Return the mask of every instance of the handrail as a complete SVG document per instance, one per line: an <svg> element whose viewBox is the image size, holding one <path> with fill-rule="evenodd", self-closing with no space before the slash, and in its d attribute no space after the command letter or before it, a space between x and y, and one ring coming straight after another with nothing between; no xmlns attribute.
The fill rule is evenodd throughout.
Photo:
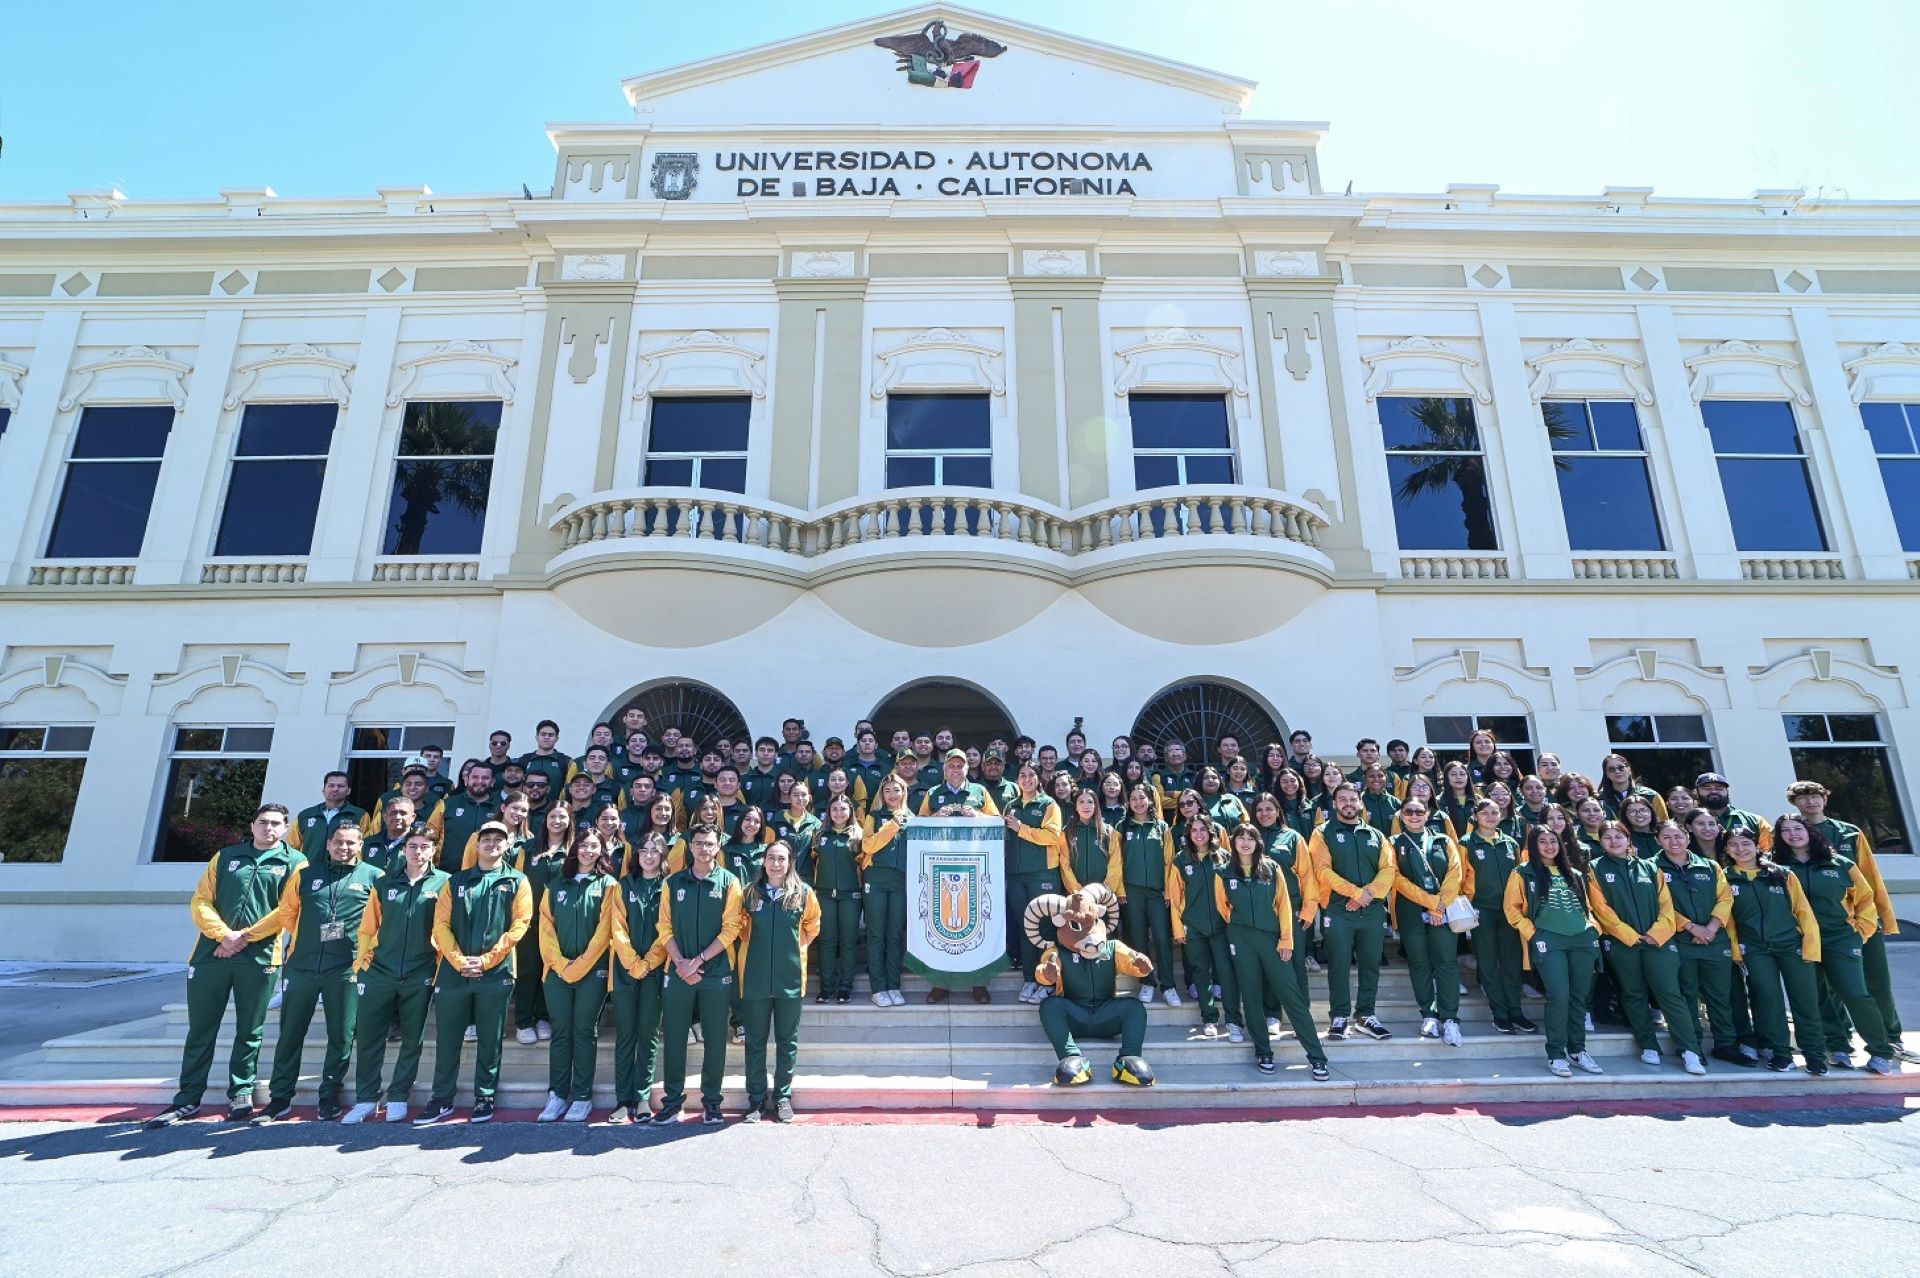
<svg viewBox="0 0 1920 1278"><path fill-rule="evenodd" d="M1001 541L1072 556L1142 542L1235 535L1271 539L1316 549L1329 519L1314 503L1275 491L1219 486L1156 490L1066 510L994 490L914 488L849 499L813 513L735 494L704 490L649 488L599 494L567 505L553 515L548 526L561 534L564 549L612 540L703 541L738 544L810 558L853 546L941 537Z"/></svg>

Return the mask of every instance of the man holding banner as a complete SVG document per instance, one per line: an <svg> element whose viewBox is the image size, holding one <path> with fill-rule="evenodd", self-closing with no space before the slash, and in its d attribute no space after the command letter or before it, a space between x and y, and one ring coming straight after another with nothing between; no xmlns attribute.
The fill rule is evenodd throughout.
<svg viewBox="0 0 1920 1278"><path fill-rule="evenodd" d="M974 1002L985 1004L992 1000L985 980L1006 961L1004 928L994 924L1007 908L1004 867L1004 826L992 797L980 785L967 781L968 759L964 751L952 749L944 755L942 783L925 792L918 809L921 818L907 828L907 859L915 906L908 930L907 966L933 983L928 1003L944 1003L951 989L971 985Z"/></svg>

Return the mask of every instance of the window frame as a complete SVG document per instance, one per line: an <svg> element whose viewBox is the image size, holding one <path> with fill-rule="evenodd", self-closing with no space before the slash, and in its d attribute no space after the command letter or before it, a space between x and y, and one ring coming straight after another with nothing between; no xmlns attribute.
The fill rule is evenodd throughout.
<svg viewBox="0 0 1920 1278"><path fill-rule="evenodd" d="M326 478L331 464L331 450L344 410L336 400L259 399L246 401L239 406L239 416L229 442L225 482L213 526L209 557L217 560L306 559L311 557L313 542L318 532L324 499ZM246 551L221 551L220 546L235 480L245 466L285 462L318 462L320 466L319 490L316 496L313 521L307 532L307 548L304 552ZM326 405L334 410L333 423L328 427L327 451L317 454L280 453L242 456L239 451L246 425L246 415L256 406L269 408L301 405Z"/></svg>
<svg viewBox="0 0 1920 1278"><path fill-rule="evenodd" d="M1653 468L1653 463L1637 401L1630 395L1592 395L1573 397L1548 395L1539 401L1538 410L1556 475L1556 490L1561 502L1563 522L1570 548L1576 555L1664 555L1672 552ZM1649 514L1658 544L1651 547L1587 546L1574 544L1574 531L1569 518L1564 478L1583 459L1610 461L1638 461L1647 497ZM1602 447L1593 408L1596 403L1624 406L1633 417L1638 447L1632 450ZM1548 417L1548 405L1579 406L1584 416L1589 447L1578 449L1556 447Z"/></svg>
<svg viewBox="0 0 1920 1278"><path fill-rule="evenodd" d="M1497 556L1509 553L1502 543L1501 522L1484 425L1480 420L1475 397L1471 394L1451 393L1425 394L1381 394L1374 399L1374 415L1382 450L1383 468L1387 482L1388 507L1394 524L1396 553L1411 556L1444 556L1448 555ZM1492 546L1407 545L1401 525L1401 498L1393 476L1395 458L1478 457L1480 464L1481 484L1487 510L1487 528L1492 540ZM1475 449L1415 448L1395 447L1387 443L1387 423L1382 404L1440 399L1464 405L1474 425ZM1463 523L1464 541L1470 543L1472 530Z"/></svg>
<svg viewBox="0 0 1920 1278"><path fill-rule="evenodd" d="M882 424L882 483L886 491L930 487L946 488L951 483L944 474L947 459L985 460L987 464L987 481L984 485L962 484L953 485L977 491L993 491L995 484L991 394L984 391L889 391L886 397L886 410ZM986 443L979 447L895 448L890 444L892 403L896 398L922 400L941 399L977 403L985 429ZM895 458L906 459L931 458L934 463L934 475L931 485L919 484L893 485L888 478L889 465Z"/></svg>
<svg viewBox="0 0 1920 1278"><path fill-rule="evenodd" d="M147 860L156 864L198 864L192 858L165 856L171 797L181 764L205 761L257 761L270 764L276 725L265 723L213 723L176 721L169 724L171 739L164 761L160 799L148 843ZM219 749L193 749L180 746L183 732L220 731L222 737ZM229 747L228 735L234 731L265 731L267 739L263 745L253 748ZM261 796L256 802L266 802L263 771Z"/></svg>
<svg viewBox="0 0 1920 1278"><path fill-rule="evenodd" d="M1134 462L1134 492L1157 492L1169 487L1186 487L1192 484L1187 475L1188 458L1227 458L1232 477L1225 481L1208 481L1233 486L1243 484L1244 470L1239 461L1237 436L1229 391L1196 391L1134 390L1127 393L1129 458ZM1205 400L1218 403L1226 428L1226 443L1221 447L1143 448L1135 441L1136 418L1135 404L1140 401L1152 402L1170 400ZM1137 476L1138 462L1141 457L1171 457L1175 460L1177 477L1172 485L1141 486Z"/></svg>
<svg viewBox="0 0 1920 1278"><path fill-rule="evenodd" d="M1736 553L1745 556L1829 555L1835 551L1832 524L1822 498L1822 487L1807 440L1806 430L1792 397L1766 396L1719 396L1707 395L1699 403L1702 425L1715 462L1725 507L1734 533ZM1819 547L1748 547L1740 544L1740 530L1734 516L1723 464L1728 461L1797 462L1808 496L1809 508L1820 543ZM1708 404L1776 404L1785 408L1792 423L1798 452L1793 453L1753 452L1721 452L1708 419Z"/></svg>
<svg viewBox="0 0 1920 1278"><path fill-rule="evenodd" d="M131 401L81 404L65 443L59 488L54 498L42 547L42 558L50 561L93 562L138 560L144 552L167 450L182 411L169 401ZM129 553L96 554L60 553L54 544L61 531L65 504L71 488L74 466L152 465L153 477L138 545ZM76 457L87 416L94 412L110 412L126 409L160 409L169 409L170 416L157 454L146 456Z"/></svg>
<svg viewBox="0 0 1920 1278"><path fill-rule="evenodd" d="M83 786L96 724L88 723L42 721L31 723L0 723L0 778L8 764L29 761L80 761L80 770L74 781L75 808L68 811L65 828L61 832L59 854L49 860L12 860L6 855L8 848L0 844L0 864L26 864L49 865L63 863L72 831L72 821L79 794ZM83 732L86 738L81 744L53 745L52 740L54 732ZM30 748L16 744L13 734L23 732L41 732L40 744Z"/></svg>
<svg viewBox="0 0 1920 1278"><path fill-rule="evenodd" d="M1893 486L1888 482L1889 465L1908 467L1920 475L1920 399L1912 400L1886 398L1864 400L1858 405L1863 429L1867 433L1882 480L1882 486L1894 518L1901 551L1906 554L1920 553L1920 510L1915 510L1906 521L1912 527L1902 528L1901 507L1895 502ZM1870 406L1893 408L1899 412L1908 437L1908 452L1882 452L1879 439L1866 417Z"/></svg>
<svg viewBox="0 0 1920 1278"><path fill-rule="evenodd" d="M1497 740L1496 751L1514 754L1519 776L1524 776L1534 771L1541 748L1536 744L1531 714L1527 712L1498 714L1460 713L1434 714L1422 711L1422 744L1433 751L1441 768L1456 757L1464 762L1470 760L1470 740L1473 733L1488 725L1487 720L1523 719L1526 723L1527 735L1518 745L1506 740ZM1429 720L1465 718L1471 721L1467 736L1456 744L1439 744L1429 736ZM1491 728L1499 739L1498 728ZM1518 755L1525 755L1524 765Z"/></svg>
<svg viewBox="0 0 1920 1278"><path fill-rule="evenodd" d="M440 745L445 753L443 757L451 757L451 748L456 729L455 725L352 721L348 727L340 769L348 773L350 784L350 801L370 812L380 796L398 785L400 766L405 759L418 754L425 745ZM351 786L357 770L353 765L389 761L387 783L372 796L364 796ZM358 746L355 739L362 731L381 731L399 734L401 745L379 748ZM438 734L416 745L409 744L413 733L433 733Z"/></svg>
<svg viewBox="0 0 1920 1278"><path fill-rule="evenodd" d="M1790 759L1798 751L1843 750L1878 750L1884 767L1892 805L1901 822L1906 842L1901 847L1884 847L1866 822L1848 811L1832 811L1831 815L1860 827L1874 844L1876 853L1883 851L1893 854L1912 852L1915 843L1912 810L1903 791L1903 779L1884 711L1803 711L1781 710L1780 715L1783 735ZM1786 731L1788 719L1816 719L1825 721L1825 738L1821 740L1797 740ZM1868 720L1874 729L1872 739L1841 739L1833 731L1834 719ZM1797 778L1802 771L1796 762L1792 768Z"/></svg>
<svg viewBox="0 0 1920 1278"><path fill-rule="evenodd" d="M752 448L753 397L748 394L730 394L687 393L649 395L646 426L640 461L640 483L642 487L683 487L744 495L747 487L747 476ZM690 400L724 401L737 404L742 410L744 442L739 450L706 450L699 452L660 450L654 447L655 414L660 403ZM700 482L705 461L738 462L741 468L741 485L739 489L706 486ZM691 482L685 485L652 483L647 477L649 469L655 461L671 462L686 461L692 464Z"/></svg>
<svg viewBox="0 0 1920 1278"><path fill-rule="evenodd" d="M399 407L400 417L388 470L387 497L376 535L378 557L385 559L476 559L485 551L495 470L499 457L500 433L508 428L507 402L495 395L443 395L438 398L404 399ZM419 549L412 551L387 548L389 536L397 532L395 502L403 465L408 461L438 460L455 463L484 461L487 466L488 505L477 517L479 532L477 544L470 549L454 550ZM485 454L409 454L404 452L408 418L416 406L435 404L463 406L493 405L500 411L494 427L491 451Z"/></svg>

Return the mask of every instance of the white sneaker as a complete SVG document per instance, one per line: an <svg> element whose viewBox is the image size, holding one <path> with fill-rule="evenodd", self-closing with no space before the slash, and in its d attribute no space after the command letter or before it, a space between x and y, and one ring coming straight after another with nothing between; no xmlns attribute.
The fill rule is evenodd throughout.
<svg viewBox="0 0 1920 1278"><path fill-rule="evenodd" d="M564 1121L571 1123L581 1123L587 1120L592 1110L592 1102L588 1100L574 1101L567 1109L564 1115Z"/></svg>
<svg viewBox="0 0 1920 1278"><path fill-rule="evenodd" d="M1167 1005L1173 1007L1181 1006L1183 1001L1177 990L1172 987L1167 987L1164 991L1164 998Z"/></svg>
<svg viewBox="0 0 1920 1278"><path fill-rule="evenodd" d="M1441 1030L1441 1037L1446 1046L1457 1047L1463 1046L1464 1036L1457 1021L1449 1020L1443 1023Z"/></svg>
<svg viewBox="0 0 1920 1278"><path fill-rule="evenodd" d="M409 1107L403 1102L388 1102L385 1107L385 1121L389 1123L398 1123L405 1122L409 1116Z"/></svg>
<svg viewBox="0 0 1920 1278"><path fill-rule="evenodd" d="M1307 972L1314 975L1321 974L1324 970L1322 964L1309 953L1305 961L1305 967Z"/></svg>
<svg viewBox="0 0 1920 1278"><path fill-rule="evenodd" d="M272 1011L280 1009L284 998L285 986L284 982L277 985L267 1004L267 1010Z"/></svg>
<svg viewBox="0 0 1920 1278"><path fill-rule="evenodd" d="M1230 1043L1238 1044L1245 1042L1245 1035L1242 1027L1236 1024L1229 1023L1226 1028L1228 1038Z"/></svg>
<svg viewBox="0 0 1920 1278"><path fill-rule="evenodd" d="M1437 1018L1429 1016L1422 1019L1418 1033L1419 1037L1426 1038L1439 1038L1441 1034L1439 1023Z"/></svg>
<svg viewBox="0 0 1920 1278"><path fill-rule="evenodd" d="M533 1045L538 1041L536 1031L530 1027L519 1028L516 1034L517 1041L523 1045Z"/></svg>
<svg viewBox="0 0 1920 1278"><path fill-rule="evenodd" d="M1189 983L1186 988L1187 998L1197 1000L1198 994L1196 985Z"/></svg>
<svg viewBox="0 0 1920 1278"><path fill-rule="evenodd" d="M1270 1017L1266 1019L1266 1025L1270 1040L1277 1039L1281 1033L1281 1028L1279 1019Z"/></svg>
<svg viewBox="0 0 1920 1278"><path fill-rule="evenodd" d="M1655 1049L1646 1049L1640 1053L1640 1059L1643 1064L1650 1067L1658 1068L1662 1062L1661 1054Z"/></svg>
<svg viewBox="0 0 1920 1278"><path fill-rule="evenodd" d="M875 991L871 996L871 1001L875 1006L882 1007L888 1007L892 1005L892 1001L889 992L885 991Z"/></svg>
<svg viewBox="0 0 1920 1278"><path fill-rule="evenodd" d="M377 1108L376 1104L371 1102L361 1102L352 1106L340 1121L344 1124L358 1125L363 1123L373 1116Z"/></svg>
<svg viewBox="0 0 1920 1278"><path fill-rule="evenodd" d="M1142 1004L1151 1004L1154 1000L1154 986L1144 984L1139 987L1137 998Z"/></svg>
<svg viewBox="0 0 1920 1278"><path fill-rule="evenodd" d="M1886 1076L1899 1072L1899 1067L1889 1058L1877 1056L1871 1056L1866 1067L1868 1071L1877 1075Z"/></svg>
<svg viewBox="0 0 1920 1278"><path fill-rule="evenodd" d="M1571 1077L1571 1070L1566 1060L1554 1059L1548 1061L1548 1070L1556 1077L1565 1079Z"/></svg>
<svg viewBox="0 0 1920 1278"><path fill-rule="evenodd" d="M1596 1032L1592 1018L1590 1014L1584 1016L1584 1028L1585 1032L1590 1033Z"/></svg>
<svg viewBox="0 0 1920 1278"><path fill-rule="evenodd" d="M1018 998L1020 1002L1030 1004L1034 1002L1034 995L1038 987L1036 982L1028 981L1023 984Z"/></svg>
<svg viewBox="0 0 1920 1278"><path fill-rule="evenodd" d="M1682 1056L1683 1068L1687 1074L1696 1076L1705 1075L1707 1071L1703 1061L1697 1053L1690 1051L1683 1051Z"/></svg>
<svg viewBox="0 0 1920 1278"><path fill-rule="evenodd" d="M553 1032L551 1023L547 1020L538 1020L535 1029L538 1040L543 1042L551 1040Z"/></svg>
<svg viewBox="0 0 1920 1278"><path fill-rule="evenodd" d="M1463 983L1459 983L1458 988L1458 992L1459 996L1467 996L1469 993L1468 987Z"/></svg>
<svg viewBox="0 0 1920 1278"><path fill-rule="evenodd" d="M1223 998L1222 988L1217 983L1209 987L1211 995L1215 1000L1219 1000Z"/></svg>
<svg viewBox="0 0 1920 1278"><path fill-rule="evenodd" d="M1573 1056L1573 1064L1586 1073L1598 1075L1605 1072L1589 1052L1581 1051Z"/></svg>
<svg viewBox="0 0 1920 1278"><path fill-rule="evenodd" d="M557 1094L550 1093L548 1102L539 1114L536 1121L543 1123L550 1123L558 1120L569 1109L569 1102Z"/></svg>
<svg viewBox="0 0 1920 1278"><path fill-rule="evenodd" d="M896 1006L904 1006L907 1001L902 991L896 989L889 992L891 1005Z"/></svg>
<svg viewBox="0 0 1920 1278"><path fill-rule="evenodd" d="M1207 1040L1217 1039L1222 1034L1219 1025L1215 1023L1205 1023L1200 1028L1200 1037Z"/></svg>
<svg viewBox="0 0 1920 1278"><path fill-rule="evenodd" d="M472 1043L477 1041L477 1028L473 1025L469 1024L465 1029L463 1033L463 1042Z"/></svg>

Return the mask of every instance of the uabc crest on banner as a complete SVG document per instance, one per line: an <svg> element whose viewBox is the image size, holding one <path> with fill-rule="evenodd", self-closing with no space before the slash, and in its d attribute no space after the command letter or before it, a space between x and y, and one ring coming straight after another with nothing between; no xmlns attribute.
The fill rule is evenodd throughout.
<svg viewBox="0 0 1920 1278"><path fill-rule="evenodd" d="M907 967L938 985L965 986L982 983L1006 961L1004 854L1005 824L993 818L920 818L911 822L906 829L910 898L915 904L908 926Z"/></svg>

